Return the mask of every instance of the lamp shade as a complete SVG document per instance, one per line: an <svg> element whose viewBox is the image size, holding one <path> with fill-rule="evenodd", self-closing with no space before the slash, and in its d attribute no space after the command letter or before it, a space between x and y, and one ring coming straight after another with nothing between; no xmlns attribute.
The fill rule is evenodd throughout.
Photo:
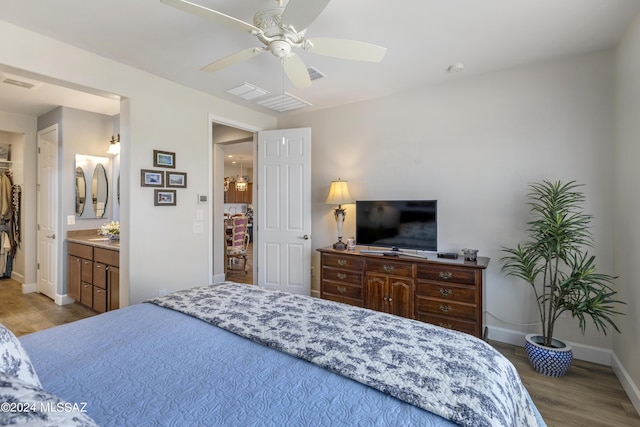
<svg viewBox="0 0 640 427"><path fill-rule="evenodd" d="M331 184L328 197L327 198L325 204L335 205L350 204L355 202L349 191L347 185L347 181L343 181L339 179L339 180L330 182Z"/></svg>

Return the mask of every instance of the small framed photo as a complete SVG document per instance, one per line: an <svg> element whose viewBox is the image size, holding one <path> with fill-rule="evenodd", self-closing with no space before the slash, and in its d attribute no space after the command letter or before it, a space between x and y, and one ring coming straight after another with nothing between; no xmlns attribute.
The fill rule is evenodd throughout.
<svg viewBox="0 0 640 427"><path fill-rule="evenodd" d="M175 168L175 153L157 150L153 150L154 159L153 164L154 168L155 167Z"/></svg>
<svg viewBox="0 0 640 427"><path fill-rule="evenodd" d="M187 188L187 173L167 171L166 174L166 187Z"/></svg>
<svg viewBox="0 0 640 427"><path fill-rule="evenodd" d="M141 169L141 186L146 187L164 187L164 179L165 175L164 171L160 171Z"/></svg>
<svg viewBox="0 0 640 427"><path fill-rule="evenodd" d="M155 189L154 192L154 206L176 206L176 190Z"/></svg>

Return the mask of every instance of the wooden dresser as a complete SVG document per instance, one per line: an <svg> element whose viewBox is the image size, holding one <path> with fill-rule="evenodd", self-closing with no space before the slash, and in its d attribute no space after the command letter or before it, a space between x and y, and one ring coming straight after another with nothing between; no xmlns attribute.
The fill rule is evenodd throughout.
<svg viewBox="0 0 640 427"><path fill-rule="evenodd" d="M479 337L483 336L483 291L484 271L489 263L489 258L480 257L474 262L467 261L461 256L456 260L439 258L435 255L429 255L428 259L405 256L391 257L378 254L361 253L358 249L354 251L338 251L331 248L321 248L321 297L326 299L385 312L465 332Z"/></svg>

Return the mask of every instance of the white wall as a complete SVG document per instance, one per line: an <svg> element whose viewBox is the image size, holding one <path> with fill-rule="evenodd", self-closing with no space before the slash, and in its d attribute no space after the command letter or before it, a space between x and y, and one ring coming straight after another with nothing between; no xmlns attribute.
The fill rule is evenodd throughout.
<svg viewBox="0 0 640 427"><path fill-rule="evenodd" d="M171 291L209 283L209 224L205 221L203 233L193 233L197 210L203 207L197 204L197 193L208 194L210 190L209 172L210 132L209 113L258 128L273 129L276 122L273 117L255 112L54 40L0 21L0 63L20 69L122 96L120 124L122 145L121 160L121 286L130 292L120 301L135 303L156 295L159 289ZM140 169L152 168L153 149L176 152L176 171L188 173L188 188L178 190L176 207L153 207L153 189L140 187L139 179ZM26 222L35 228L35 207L28 214ZM26 181L24 189L35 192L35 184L27 189ZM26 268L36 269L34 262Z"/></svg>
<svg viewBox="0 0 640 427"><path fill-rule="evenodd" d="M503 276L500 270L501 246L513 246L524 238L528 211L525 201L529 183L542 179L583 182L587 200L586 210L594 215L595 253L601 272L613 273L612 249L613 195L613 51L606 51L467 78L457 78L450 83L421 89L402 95L316 112L302 113L278 122L281 127L312 127L313 248L324 247L336 240L336 227L331 206L323 205L331 181L340 178L349 181L349 187L355 199L438 199L439 250L459 252L464 247L476 248L492 259L486 274L486 321L490 327L490 337L495 338L499 328L523 332L539 332L539 328L521 326L538 320L528 285ZM583 337L574 319L560 319L556 330L561 339L610 350L612 337L600 334L590 325ZM354 235L354 204L347 207L344 237ZM319 255L314 254L313 264L319 272ZM313 289L319 288L319 273L313 279Z"/></svg>
<svg viewBox="0 0 640 427"><path fill-rule="evenodd" d="M638 184L640 180L640 171L637 166L640 155L640 54L640 15L637 15L617 49L616 76L616 106L615 185L615 205L614 228L615 244L614 249L615 271L620 277L618 281L620 298L628 303L623 310L626 314L618 319L622 334L614 336L613 343L614 352L618 359L614 367L626 390L632 397L636 409L640 412L640 393L637 385L640 385L640 365L637 358L640 353L640 289L637 279L640 275L640 264L637 259L640 252L640 198L638 194Z"/></svg>

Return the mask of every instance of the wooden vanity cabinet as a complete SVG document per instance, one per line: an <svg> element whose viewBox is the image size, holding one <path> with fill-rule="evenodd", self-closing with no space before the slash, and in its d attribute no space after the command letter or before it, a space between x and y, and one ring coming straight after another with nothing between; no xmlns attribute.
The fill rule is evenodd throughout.
<svg viewBox="0 0 640 427"><path fill-rule="evenodd" d="M119 251L101 248L68 241L68 286L67 295L84 305L102 313L103 312L119 308Z"/></svg>

